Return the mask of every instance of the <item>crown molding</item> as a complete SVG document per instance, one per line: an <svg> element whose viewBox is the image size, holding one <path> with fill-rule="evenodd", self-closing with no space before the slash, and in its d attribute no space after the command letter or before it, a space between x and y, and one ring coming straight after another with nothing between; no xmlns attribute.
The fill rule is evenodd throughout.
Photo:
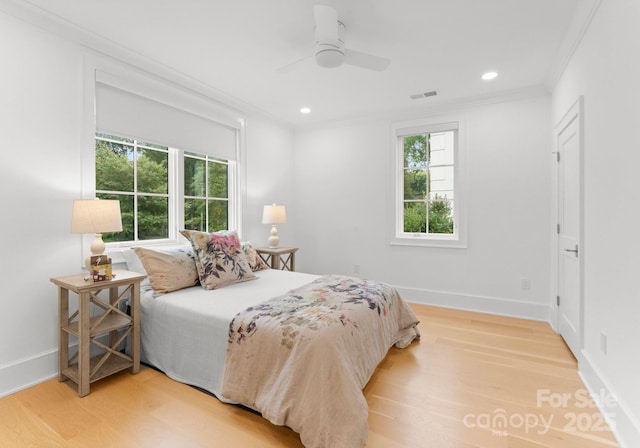
<svg viewBox="0 0 640 448"><path fill-rule="evenodd" d="M355 117L332 120L316 123L303 124L294 126L294 131L308 131L344 127L370 123L376 121L383 121L388 122L408 120L455 112L490 105L550 96L550 92L545 85L539 84L515 89L499 91L476 96L463 97L453 99L429 106L393 109Z"/></svg>
<svg viewBox="0 0 640 448"><path fill-rule="evenodd" d="M479 97L459 98L424 108L408 108L383 111L378 113L308 124L297 124L286 121L270 112L240 99L164 64L79 26L26 0L0 0L0 11L53 34L67 41L80 46L90 53L111 58L198 95L209 101L234 110L241 115L251 113L267 119L284 127L295 130L311 129L345 125L390 118L396 119L446 111L504 101L512 101L516 99L533 95L549 94L554 88L579 45L600 5L603 0L586 0L580 3L570 27L565 36L543 86L531 86L511 91L494 93Z"/></svg>
<svg viewBox="0 0 640 448"><path fill-rule="evenodd" d="M82 47L87 53L110 58L144 72L148 75L170 83L216 104L230 109L242 116L248 113L257 114L285 126L292 127L290 123L285 122L271 113L255 106L173 68L75 24L26 0L0 0L0 11L31 25L53 34L72 44Z"/></svg>
<svg viewBox="0 0 640 448"><path fill-rule="evenodd" d="M570 26L567 31L553 61L546 79L545 84L550 91L553 91L580 44L599 8L603 0L586 0L579 3Z"/></svg>

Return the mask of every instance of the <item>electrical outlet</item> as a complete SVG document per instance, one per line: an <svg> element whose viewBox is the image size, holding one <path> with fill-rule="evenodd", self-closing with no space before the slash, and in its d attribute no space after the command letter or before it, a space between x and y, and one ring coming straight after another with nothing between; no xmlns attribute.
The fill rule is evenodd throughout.
<svg viewBox="0 0 640 448"><path fill-rule="evenodd" d="M521 281L521 289L524 290L530 290L531 286L531 282L530 279L526 278L522 278Z"/></svg>
<svg viewBox="0 0 640 448"><path fill-rule="evenodd" d="M353 267L353 272L356 273L360 273L360 265L358 264L354 264Z"/></svg>
<svg viewBox="0 0 640 448"><path fill-rule="evenodd" d="M601 331L600 344L601 342L601 349L602 353L606 355L607 353L607 334L603 331Z"/></svg>
<svg viewBox="0 0 640 448"><path fill-rule="evenodd" d="M124 312L130 315L129 311L130 305L130 301L131 297L129 293L127 293L122 299L119 303L118 307L120 311Z"/></svg>

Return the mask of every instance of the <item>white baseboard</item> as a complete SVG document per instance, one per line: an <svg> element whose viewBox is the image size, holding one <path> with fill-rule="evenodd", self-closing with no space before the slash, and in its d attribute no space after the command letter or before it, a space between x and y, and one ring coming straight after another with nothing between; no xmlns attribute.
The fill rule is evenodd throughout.
<svg viewBox="0 0 640 448"><path fill-rule="evenodd" d="M486 313L549 322L550 310L549 305L518 300L447 292L422 289L410 288L395 286L395 287L406 301L416 303Z"/></svg>
<svg viewBox="0 0 640 448"><path fill-rule="evenodd" d="M0 398L27 388L57 376L58 372L58 349L53 349L42 353L6 364L0 366Z"/></svg>
<svg viewBox="0 0 640 448"><path fill-rule="evenodd" d="M599 400L598 406L608 423L621 448L640 447L640 423L629 410L628 406L615 392L608 384L606 380L592 360L587 352L583 350L581 354L581 360L579 364L579 374L588 391L593 395L605 398L604 400ZM604 407L607 403L601 403L606 401L611 406Z"/></svg>
<svg viewBox="0 0 640 448"><path fill-rule="evenodd" d="M27 358L8 363L0 366L0 398L41 383L58 376L58 349L56 348ZM92 344L90 347L90 353L93 357L105 351ZM96 339L104 344L108 344L108 335L102 335ZM68 348L72 353L77 351L77 343L71 343Z"/></svg>

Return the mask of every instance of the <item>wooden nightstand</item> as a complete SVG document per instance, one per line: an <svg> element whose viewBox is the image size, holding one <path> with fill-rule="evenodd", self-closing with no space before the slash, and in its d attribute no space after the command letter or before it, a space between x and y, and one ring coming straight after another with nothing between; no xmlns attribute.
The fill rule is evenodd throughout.
<svg viewBox="0 0 640 448"><path fill-rule="evenodd" d="M278 269L291 271L295 271L295 254L298 249L297 247L278 247L274 248L266 247L255 248L261 258L273 269Z"/></svg>
<svg viewBox="0 0 640 448"><path fill-rule="evenodd" d="M50 278L58 287L59 331L59 381L71 380L77 384L79 397L88 396L90 383L130 367L132 373L138 373L140 366L140 327L139 322L140 282L147 276L128 271L116 270L112 280L97 282L85 279L85 275L81 274ZM69 316L69 290L78 295L78 310ZM77 336L78 340L78 352L69 357L69 335ZM130 357L117 349L127 337L130 337ZM120 310L119 304L129 297L131 316ZM91 303L105 311L103 314L90 318L90 309ZM91 358L90 350L91 344L106 351ZM108 346L100 341L99 336L108 334ZM97 295L104 290L108 290L108 301Z"/></svg>

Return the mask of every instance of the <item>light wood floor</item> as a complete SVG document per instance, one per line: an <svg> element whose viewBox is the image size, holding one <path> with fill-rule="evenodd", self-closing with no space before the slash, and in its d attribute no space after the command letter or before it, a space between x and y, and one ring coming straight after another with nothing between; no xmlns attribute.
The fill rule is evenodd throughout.
<svg viewBox="0 0 640 448"><path fill-rule="evenodd" d="M412 305L421 321L422 340L403 350L391 349L364 390L369 406L369 436L367 447L392 448L406 447L441 448L465 447L510 448L568 447L585 448L618 446L608 429L599 419L597 408L576 408L585 389L576 372L576 362L560 338L544 323L417 305ZM90 396L79 398L71 385L51 380L0 400L0 447L154 447L302 447L297 434L287 428L274 426L256 414L235 406L223 404L210 395L174 381L153 369L145 367L137 376L124 372L92 384ZM544 397L557 398L557 394L568 394L567 407L553 407L554 399L538 403L538 390ZM580 414L583 428L586 414L592 423L588 432L573 430Z"/></svg>

